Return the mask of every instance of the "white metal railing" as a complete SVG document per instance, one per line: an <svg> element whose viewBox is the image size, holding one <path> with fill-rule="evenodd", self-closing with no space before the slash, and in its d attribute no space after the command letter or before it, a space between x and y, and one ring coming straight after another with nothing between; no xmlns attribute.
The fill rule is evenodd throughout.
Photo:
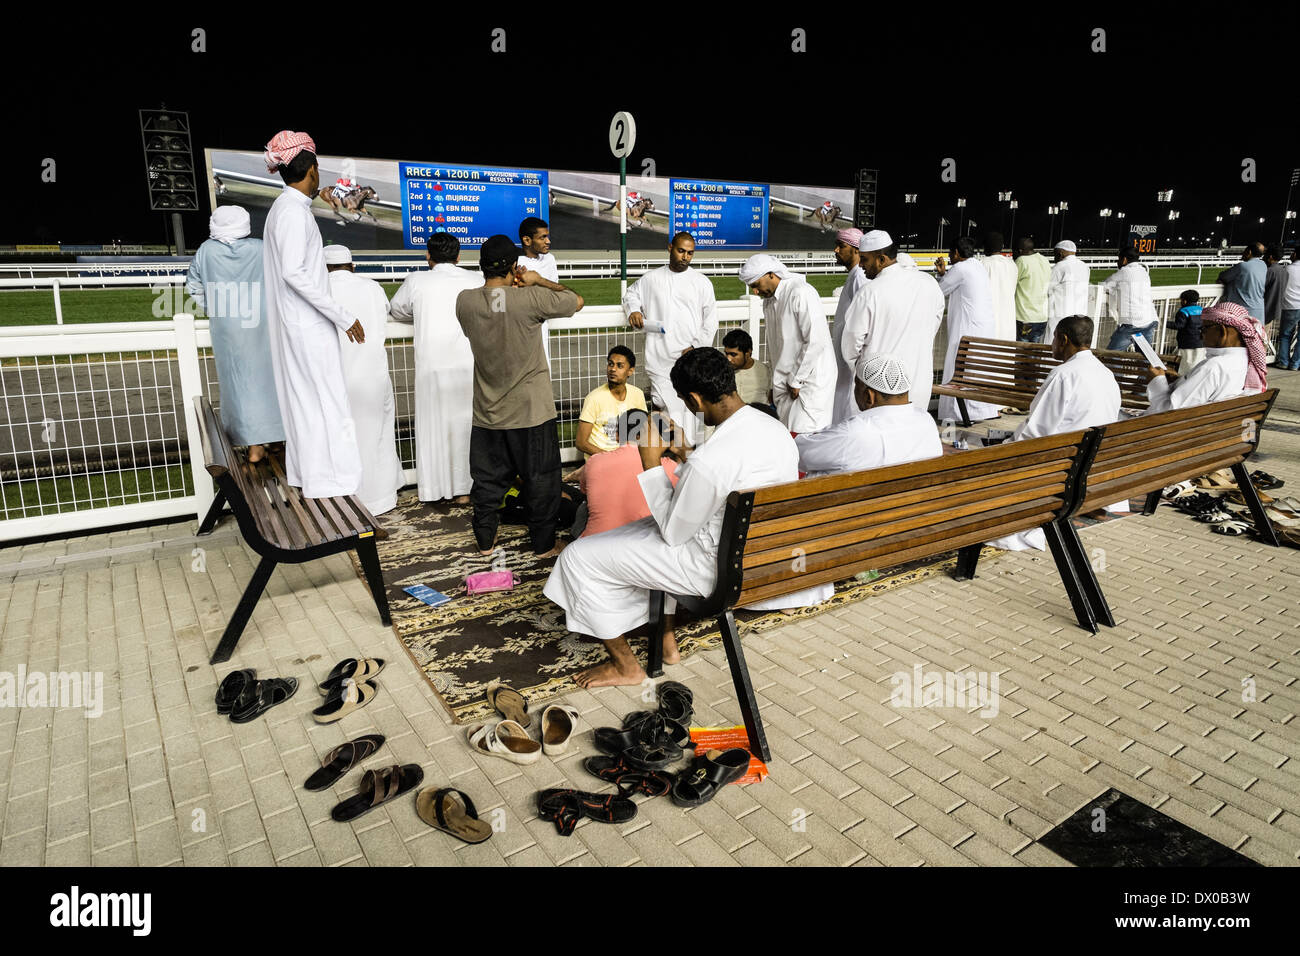
<svg viewBox="0 0 1300 956"><path fill-rule="evenodd" d="M220 396L207 321L180 314L167 321L9 329L0 334L0 395L5 409L0 424L0 541L139 522L203 515L212 498L212 484L204 468L193 409L193 396L203 394L219 409ZM620 306L592 306L573 317L548 321L546 342L563 457L568 462L580 458L573 442L583 398L604 381L604 358L615 343L644 355L645 333L628 328ZM414 355L411 324L389 322L386 341L396 409L398 450L407 484L415 484ZM718 302L717 346L732 328L745 328L758 346L758 359L765 360L761 299L750 296ZM1156 347L1173 350L1166 325L1176 312L1180 288L1156 287L1152 292L1159 322ZM1105 317L1105 297L1099 285L1090 287L1090 313L1096 321L1096 344L1105 346L1115 322ZM939 330L933 349L936 376L941 375L947 348L946 328ZM1197 286L1203 304L1212 304L1223 291L1218 285ZM820 299L828 321L833 317L837 298ZM650 391L645 374L639 369L632 381Z"/></svg>

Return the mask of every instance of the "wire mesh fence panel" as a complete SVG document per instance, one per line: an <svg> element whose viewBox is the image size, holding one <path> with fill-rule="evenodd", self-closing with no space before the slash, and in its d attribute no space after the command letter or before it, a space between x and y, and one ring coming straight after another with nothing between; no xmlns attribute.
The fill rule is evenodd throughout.
<svg viewBox="0 0 1300 956"><path fill-rule="evenodd" d="M416 465L416 455L415 360L414 344L410 338L388 338L386 342L389 372L393 390L395 415L395 431L398 455L404 469L414 469Z"/></svg>

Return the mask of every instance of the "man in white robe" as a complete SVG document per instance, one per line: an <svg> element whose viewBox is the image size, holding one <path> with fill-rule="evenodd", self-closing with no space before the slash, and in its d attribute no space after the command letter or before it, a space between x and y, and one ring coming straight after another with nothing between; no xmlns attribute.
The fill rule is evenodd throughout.
<svg viewBox="0 0 1300 956"><path fill-rule="evenodd" d="M397 492L404 483L403 469L397 453L395 437L395 404L385 343L389 301L383 289L374 279L356 275L350 250L346 246L331 244L323 250L332 297L351 314L359 317L365 329L365 341L358 347L349 347L344 333L339 332L344 378L362 464L361 482L356 494L372 515L377 516L396 508Z"/></svg>
<svg viewBox="0 0 1300 956"><path fill-rule="evenodd" d="M870 280L857 295L848 312L842 339L836 345L845 360L857 364L874 355L891 354L904 364L911 384L910 396L917 408L927 412L933 388L933 356L934 340L942 319L945 301L937 281L928 274L917 269L904 269L896 263L897 247L887 233L877 230L865 234L860 244L860 256L865 274Z"/></svg>
<svg viewBox="0 0 1300 956"><path fill-rule="evenodd" d="M1052 355L1062 363L1050 371L1031 403L1027 419L1015 431L1012 440L1029 439L1080 430L1113 422L1120 418L1121 394L1113 373L1092 354L1093 320L1080 314L1059 321L1052 343ZM1046 539L1040 527L989 542L992 546L1010 550L1046 550ZM1120 505L1108 506L1119 511Z"/></svg>
<svg viewBox="0 0 1300 956"><path fill-rule="evenodd" d="M391 300L390 315L395 321L414 322L416 469L419 500L429 502L451 499L458 504L468 504L471 485L469 453L472 424L474 359L470 344L456 317L456 298L462 290L482 287L483 274L458 267L460 244L456 237L444 232L430 236L425 248L430 270L410 274Z"/></svg>
<svg viewBox="0 0 1300 956"><path fill-rule="evenodd" d="M1067 316L1088 314L1088 290L1090 278L1090 268L1077 257L1077 245L1071 240L1062 240L1055 245L1056 260L1050 272L1048 286L1048 321L1046 329L1046 342L1054 340L1056 324Z"/></svg>
<svg viewBox="0 0 1300 956"><path fill-rule="evenodd" d="M660 467L643 472L640 479L652 516L571 543L560 554L543 592L566 612L566 627L573 633L590 635L604 642L611 659L576 676L580 686L640 685L648 677L626 641L625 634L648 620L650 590L663 590L669 595L704 596L712 592L716 580L718 552L727 497L733 491L795 481L798 475L798 451L786 428L769 415L744 403L735 391L734 372L722 352L709 347L691 351L676 362L670 377L687 407L700 414L715 433L680 466L675 489ZM664 662L671 665L681 660L670 620L663 639ZM808 601L798 595L790 595L790 606ZM666 613L675 611L675 602L667 602Z"/></svg>
<svg viewBox="0 0 1300 956"><path fill-rule="evenodd" d="M831 339L836 356L837 372L836 390L831 422L835 424L854 416L859 411L854 401L855 383L854 368L848 364L835 346L841 339L848 309L859 289L868 281L859 263L858 245L863 235L861 231L855 228L841 230L837 233L834 254L837 261L847 272L846 281L837 299L835 318L832 326Z"/></svg>
<svg viewBox="0 0 1300 956"><path fill-rule="evenodd" d="M704 274L689 268L697 245L690 234L682 231L670 241L668 264L650 271L629 286L622 300L624 312L631 328L644 329L646 340L644 362L651 386L651 399L655 407L666 412L674 427L673 451L680 454L704 440L704 431L674 390L670 380L670 372L679 357L695 348L712 346L718 327L715 293L711 282Z"/></svg>
<svg viewBox="0 0 1300 956"><path fill-rule="evenodd" d="M1266 386L1265 348L1258 334L1258 325L1242 305L1222 302L1204 310L1201 315L1206 357L1184 376L1162 369L1147 369L1149 414L1195 406L1236 397L1246 391L1260 391Z"/></svg>
<svg viewBox="0 0 1300 956"><path fill-rule="evenodd" d="M1004 240L1002 234L992 231L987 237L984 254L980 261L989 276L993 304L996 338L1014 342L1017 337L1015 296L1018 277L1016 264L1010 257L1002 255Z"/></svg>
<svg viewBox="0 0 1300 956"><path fill-rule="evenodd" d="M909 401L910 383L902 363L890 354L878 354L864 361L855 374L855 405L859 410L857 414L820 432L796 437L800 470L809 478L830 474L863 470L933 458L944 454L935 421Z"/></svg>
<svg viewBox="0 0 1300 956"><path fill-rule="evenodd" d="M764 325L772 374L772 392L779 418L791 432L796 434L819 431L832 423L837 375L835 353L820 296L804 278L790 271L772 255L760 254L749 257L740 268L740 278L752 293L763 299Z"/></svg>
<svg viewBox="0 0 1300 956"><path fill-rule="evenodd" d="M941 256L936 261L940 290L947 299L947 349L942 381L949 382L954 375L958 351L962 336L996 338L992 294L987 273L975 258L975 243L968 237L959 237L951 248L952 266ZM971 423L998 417L1002 406L998 404L967 400L965 404ZM941 395L938 405L938 419L942 422L955 422L963 420L957 398Z"/></svg>
<svg viewBox="0 0 1300 956"><path fill-rule="evenodd" d="M353 419L344 382L338 332L343 331L356 347L365 342L364 325L331 297L323 256L322 239L310 206L321 182L313 143L307 134L283 131L268 143L265 155L268 171L280 173L287 186L270 207L264 226L264 270L267 317L277 396L286 433L286 478L308 498L354 495L360 484L362 468Z"/></svg>

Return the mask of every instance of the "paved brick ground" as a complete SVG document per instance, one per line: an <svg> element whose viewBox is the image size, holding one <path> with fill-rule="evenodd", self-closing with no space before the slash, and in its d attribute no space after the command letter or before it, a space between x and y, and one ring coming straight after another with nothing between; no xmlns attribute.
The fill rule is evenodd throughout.
<svg viewBox="0 0 1300 956"><path fill-rule="evenodd" d="M970 582L935 579L748 640L746 647L776 758L764 785L728 788L712 803L690 812L643 797L637 819L622 827L583 823L569 839L535 817L535 792L564 783L598 789L579 764L592 750L589 731L641 706L638 689L607 689L568 696L588 724L571 754L527 768L473 755L390 631L378 623L369 596L343 557L277 570L231 664L213 670L206 661L254 565L230 526L199 542L187 523L0 550L0 672L98 671L104 674L103 715L89 720L78 709L0 707L0 866L141 864L756 865L1063 865L1035 840L1087 802L1113 786L1266 865L1296 865L1300 850L1300 609L1300 551L1218 536L1167 509L1098 527L1083 534L1120 624L1093 637L1075 626L1050 559L1040 554L1007 554ZM408 797L344 826L330 820L330 808L356 787L356 771L330 792L311 794L300 787L323 753L347 738L378 730L389 744L365 766L419 762L427 782L465 789L501 832L474 848L427 828ZM891 706L891 674L924 669L997 673L999 712ZM337 659L362 654L388 658L377 702L336 725L313 723L314 687ZM234 725L214 712L216 678L239 666L302 679L297 697L250 725ZM739 716L723 654L718 650L668 670L696 692L698 723L733 724ZM1265 434L1258 466L1281 475L1300 495L1300 421L1283 408Z"/></svg>

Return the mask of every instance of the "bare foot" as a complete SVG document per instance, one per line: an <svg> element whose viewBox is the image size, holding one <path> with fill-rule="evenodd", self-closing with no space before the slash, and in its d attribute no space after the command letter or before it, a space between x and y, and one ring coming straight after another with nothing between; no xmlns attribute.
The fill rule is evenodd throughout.
<svg viewBox="0 0 1300 956"><path fill-rule="evenodd" d="M575 681L580 687L587 688L610 686L638 686L648 679L644 670L638 662L633 669L622 669L613 661L609 661L582 672L575 676Z"/></svg>
<svg viewBox="0 0 1300 956"><path fill-rule="evenodd" d="M798 613L799 608L783 608L779 610L783 614L788 616L792 616Z"/></svg>
<svg viewBox="0 0 1300 956"><path fill-rule="evenodd" d="M566 545L565 543L557 540L552 549L546 552L535 554L535 557L540 558L547 558L556 557L559 555Z"/></svg>
<svg viewBox="0 0 1300 956"><path fill-rule="evenodd" d="M678 645L675 638L675 630L670 628L665 630L662 641L663 645L663 664L675 664L680 663L681 658Z"/></svg>
<svg viewBox="0 0 1300 956"><path fill-rule="evenodd" d="M457 496L452 499L452 504L457 505L466 505L470 503L470 497L467 495L460 495L462 496Z"/></svg>

